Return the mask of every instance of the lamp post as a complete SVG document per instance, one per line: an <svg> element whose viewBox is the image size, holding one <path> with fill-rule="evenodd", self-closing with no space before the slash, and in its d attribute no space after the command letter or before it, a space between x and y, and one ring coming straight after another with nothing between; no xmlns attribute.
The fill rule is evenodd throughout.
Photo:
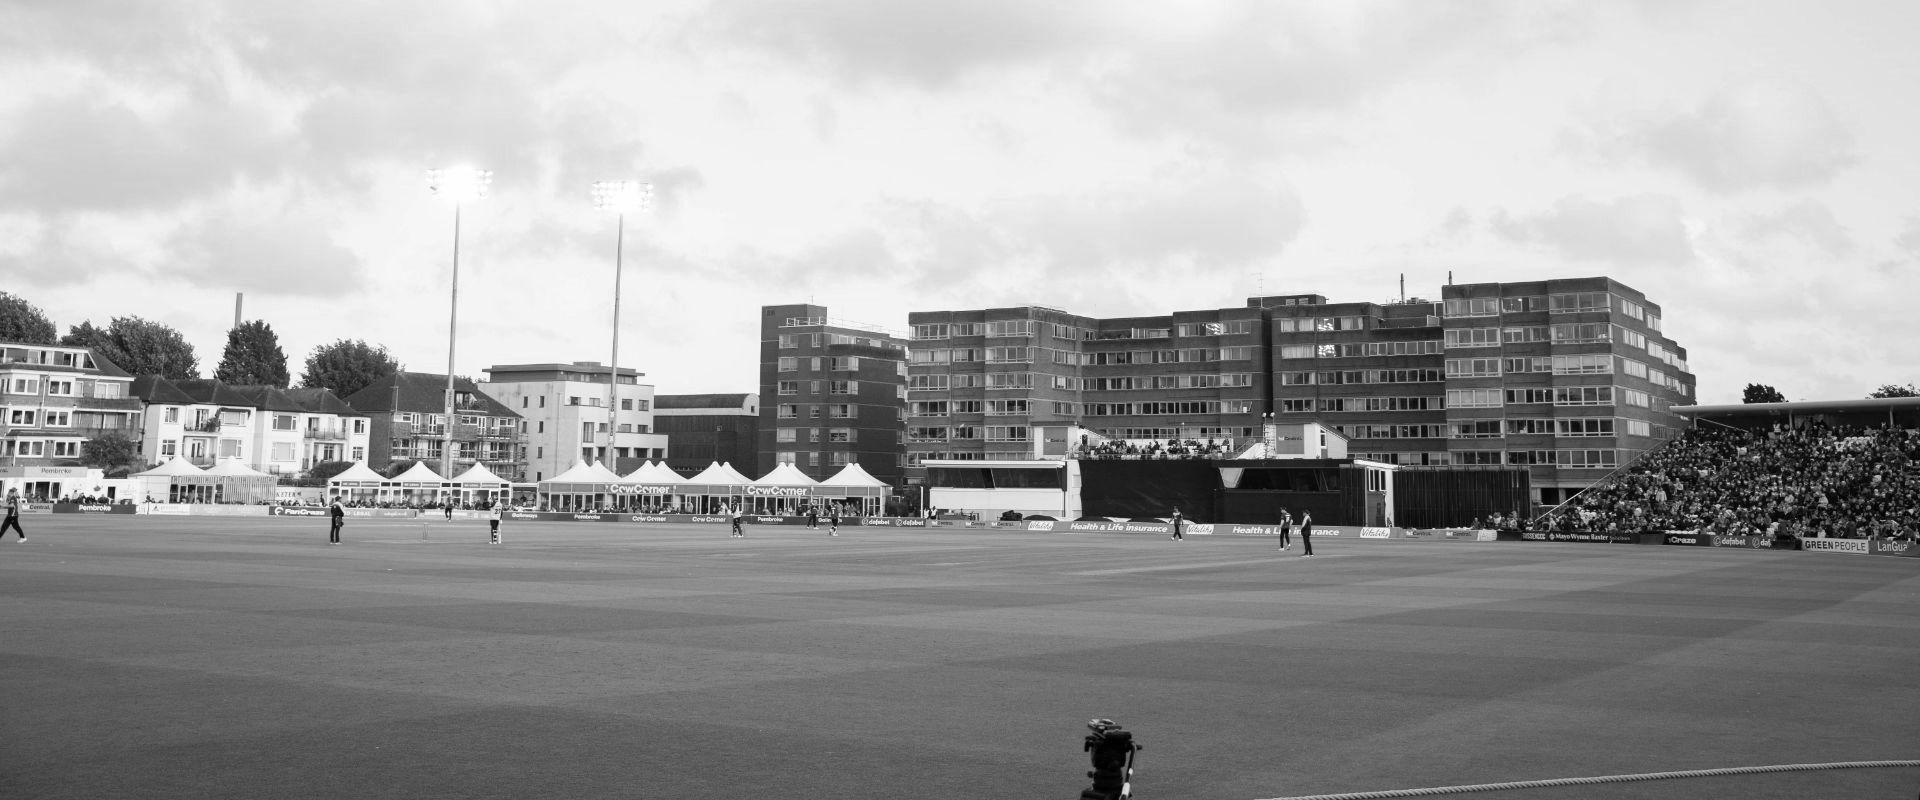
<svg viewBox="0 0 1920 800"><path fill-rule="evenodd" d="M429 190L435 195L452 203L454 208L454 230L452 255L447 382L444 400L445 413L443 433L441 473L443 479L451 479L453 466L453 435L455 386L454 379L455 348L457 331L459 247L460 239L460 211L463 203L485 198L492 172L471 167L454 167L428 170L426 176Z"/></svg>
<svg viewBox="0 0 1920 800"><path fill-rule="evenodd" d="M612 348L609 367L608 414L607 443L603 461L615 459L614 443L617 430L617 397L619 346L619 319L624 238L624 218L628 212L639 212L649 208L652 196L652 188L650 184L627 180L596 181L592 186L595 205L601 211L613 213L617 220L615 272L612 323ZM617 470L617 459L611 469Z"/></svg>

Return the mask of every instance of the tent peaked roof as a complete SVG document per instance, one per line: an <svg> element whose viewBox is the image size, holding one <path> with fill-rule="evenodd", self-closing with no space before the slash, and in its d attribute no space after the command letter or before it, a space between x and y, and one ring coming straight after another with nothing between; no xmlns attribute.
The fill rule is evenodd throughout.
<svg viewBox="0 0 1920 800"><path fill-rule="evenodd" d="M605 481L599 479L590 467L583 461L577 460L574 465L560 474L541 482L546 483L600 483Z"/></svg>
<svg viewBox="0 0 1920 800"><path fill-rule="evenodd" d="M710 466L697 475L687 480L688 484L711 485L724 485L741 486L748 485L752 482L729 465L713 462Z"/></svg>
<svg viewBox="0 0 1920 800"><path fill-rule="evenodd" d="M623 478L622 482L632 484L648 484L683 483L684 479L664 467L664 462L647 461Z"/></svg>
<svg viewBox="0 0 1920 800"><path fill-rule="evenodd" d="M475 463L471 468L452 480L458 483L466 484L483 483L507 483L507 481L496 474L480 463Z"/></svg>
<svg viewBox="0 0 1920 800"><path fill-rule="evenodd" d="M228 477L269 477L267 474L253 469L247 465L238 457L226 457L218 460L215 466L206 470L204 474Z"/></svg>
<svg viewBox="0 0 1920 800"><path fill-rule="evenodd" d="M150 476L158 476L203 475L204 471L179 455L175 455L174 457L150 470L135 474L133 477Z"/></svg>
<svg viewBox="0 0 1920 800"><path fill-rule="evenodd" d="M442 483L447 480L427 466L424 462L416 461L410 468L391 480L398 482L425 482Z"/></svg>
<svg viewBox="0 0 1920 800"><path fill-rule="evenodd" d="M353 462L350 467L333 477L329 481L387 481L386 477L371 470L364 460Z"/></svg>
<svg viewBox="0 0 1920 800"><path fill-rule="evenodd" d="M836 474L820 482L821 485L835 486L881 487L887 485L866 471L857 463L849 463Z"/></svg>
<svg viewBox="0 0 1920 800"><path fill-rule="evenodd" d="M752 483L762 486L816 486L819 482L807 476L790 463L781 461L770 473Z"/></svg>
<svg viewBox="0 0 1920 800"><path fill-rule="evenodd" d="M622 482L621 477L598 460L587 467L593 478L590 482L609 483Z"/></svg>

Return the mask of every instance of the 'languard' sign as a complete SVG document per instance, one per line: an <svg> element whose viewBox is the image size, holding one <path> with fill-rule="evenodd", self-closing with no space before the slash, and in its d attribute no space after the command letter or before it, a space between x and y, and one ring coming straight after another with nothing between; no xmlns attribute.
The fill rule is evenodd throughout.
<svg viewBox="0 0 1920 800"><path fill-rule="evenodd" d="M810 496L813 492L812 487L750 486L745 487L748 495L767 496Z"/></svg>
<svg viewBox="0 0 1920 800"><path fill-rule="evenodd" d="M624 484L611 484L609 493L619 495L666 495L671 494L671 488L666 486L655 486Z"/></svg>

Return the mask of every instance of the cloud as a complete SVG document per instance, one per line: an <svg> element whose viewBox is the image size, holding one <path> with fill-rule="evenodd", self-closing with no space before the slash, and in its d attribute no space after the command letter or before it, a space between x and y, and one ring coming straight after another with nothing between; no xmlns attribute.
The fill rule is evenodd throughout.
<svg viewBox="0 0 1920 800"><path fill-rule="evenodd" d="M1855 247L1851 234L1835 217L1825 204L1815 200L1803 200L1775 213L1751 215L1737 227L1744 237L1755 240L1783 238L1803 242L1818 248L1829 255L1842 255L1852 252Z"/></svg>
<svg viewBox="0 0 1920 800"><path fill-rule="evenodd" d="M1521 217L1498 211L1490 222L1494 233L1511 241L1543 245L1565 257L1623 265L1670 265L1691 262L1695 257L1680 201L1668 195L1643 194L1603 201L1577 196L1562 197L1550 210Z"/></svg>
<svg viewBox="0 0 1920 800"><path fill-rule="evenodd" d="M1670 114L1663 119L1631 123L1602 148L1616 155L1642 160L1678 171L1703 187L1720 192L1736 192L1766 187L1790 189L1819 185L1831 180L1858 160L1853 136L1820 95L1801 84L1777 81L1749 80L1720 89L1692 109Z"/></svg>
<svg viewBox="0 0 1920 800"><path fill-rule="evenodd" d="M1019 0L976 0L972 2L908 2L904 0L722 0L713 4L704 27L709 35L723 40L754 45L791 58L823 64L845 78L857 80L896 78L926 87L941 87L980 69L1031 62L1076 49L1097 31L1070 4L1036 3Z"/></svg>
<svg viewBox="0 0 1920 800"><path fill-rule="evenodd" d="M364 291L361 257L332 240L324 213L297 212L264 214L254 217L227 214L199 220L180 229L171 242L170 275L192 282L250 292L336 299Z"/></svg>
<svg viewBox="0 0 1920 800"><path fill-rule="evenodd" d="M277 150L283 145L270 131L272 123L255 110L231 104L187 104L147 113L85 97L43 99L21 112L15 127L0 136L0 208L31 209L52 213L79 210L120 210L171 206L216 191L241 176L266 176L280 169Z"/></svg>
<svg viewBox="0 0 1920 800"><path fill-rule="evenodd" d="M1914 258L1920 258L1920 217L1908 217L1905 222L1905 229L1895 238L1895 244L1908 256Z"/></svg>

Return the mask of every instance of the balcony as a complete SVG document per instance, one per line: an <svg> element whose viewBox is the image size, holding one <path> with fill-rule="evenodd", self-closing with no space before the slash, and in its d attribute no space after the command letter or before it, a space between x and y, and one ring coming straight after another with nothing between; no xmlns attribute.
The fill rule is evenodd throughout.
<svg viewBox="0 0 1920 800"><path fill-rule="evenodd" d="M218 433L222 427L221 419L214 417L183 424L185 431L189 433Z"/></svg>
<svg viewBox="0 0 1920 800"><path fill-rule="evenodd" d="M330 427L308 428L303 431L303 438L315 441L344 441L346 437L345 430L340 427L328 426Z"/></svg>

